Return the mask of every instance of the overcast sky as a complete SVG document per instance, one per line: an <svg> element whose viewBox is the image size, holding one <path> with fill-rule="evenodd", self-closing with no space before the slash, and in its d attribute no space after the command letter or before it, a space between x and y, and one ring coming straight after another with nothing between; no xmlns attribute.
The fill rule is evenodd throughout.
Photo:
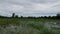
<svg viewBox="0 0 60 34"><path fill-rule="evenodd" d="M60 12L60 0L0 0L0 15L9 16L11 16L12 13L15 13L20 16L45 16L45 15L47 16L50 15L48 16L53 15L57 15L55 14Z"/></svg>

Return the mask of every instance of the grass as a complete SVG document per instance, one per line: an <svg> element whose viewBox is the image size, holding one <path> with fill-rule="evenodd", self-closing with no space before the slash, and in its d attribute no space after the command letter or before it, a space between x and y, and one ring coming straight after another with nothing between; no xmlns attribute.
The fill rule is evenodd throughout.
<svg viewBox="0 0 60 34"><path fill-rule="evenodd" d="M0 26L2 26L2 28L0 28L1 31L0 32L2 32L2 34L60 34L58 31L52 31L52 29L47 29L49 28L44 27L44 23L49 22L60 22L60 20L58 19L48 19L44 18L36 19L32 18L34 19L28 18L0 18ZM5 28L3 28L4 25ZM10 26L9 27L9 25L10 25ZM12 25L12 26L11 27L11 25ZM60 30L60 29L59 28L59 30ZM11 32L11 30L12 30L12 31Z"/></svg>

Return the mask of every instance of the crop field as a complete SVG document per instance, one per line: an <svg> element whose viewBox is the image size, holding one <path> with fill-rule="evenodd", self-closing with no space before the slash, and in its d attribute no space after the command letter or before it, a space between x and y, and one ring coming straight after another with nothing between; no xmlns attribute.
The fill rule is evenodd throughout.
<svg viewBox="0 0 60 34"><path fill-rule="evenodd" d="M58 26L60 26L60 19L46 19L46 18L40 18L39 19L37 18L35 19L35 18L0 18L0 34L60 34L60 28ZM57 26L56 28L55 26ZM51 25L51 24L53 24ZM57 25L59 25L57 26Z"/></svg>

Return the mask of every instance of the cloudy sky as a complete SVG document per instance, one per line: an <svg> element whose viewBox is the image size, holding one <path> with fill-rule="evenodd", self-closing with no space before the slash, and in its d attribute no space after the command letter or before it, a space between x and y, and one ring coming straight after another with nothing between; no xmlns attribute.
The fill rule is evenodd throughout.
<svg viewBox="0 0 60 34"><path fill-rule="evenodd" d="M11 16L12 13L15 13L20 16L45 16L45 15L47 16L50 15L48 16L52 15L50 16L55 15L57 15L55 14L60 12L60 0L0 0L0 15L9 16Z"/></svg>

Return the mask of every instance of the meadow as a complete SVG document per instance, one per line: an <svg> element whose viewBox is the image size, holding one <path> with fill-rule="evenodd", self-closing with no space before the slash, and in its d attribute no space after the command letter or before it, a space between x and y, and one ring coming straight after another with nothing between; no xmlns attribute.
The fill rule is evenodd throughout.
<svg viewBox="0 0 60 34"><path fill-rule="evenodd" d="M60 34L60 28L54 28L54 27L50 29L44 25L46 24L44 23L60 23L60 19L52 19L48 18L50 19L46 18L0 18L0 34ZM48 24L47 26L49 26Z"/></svg>

